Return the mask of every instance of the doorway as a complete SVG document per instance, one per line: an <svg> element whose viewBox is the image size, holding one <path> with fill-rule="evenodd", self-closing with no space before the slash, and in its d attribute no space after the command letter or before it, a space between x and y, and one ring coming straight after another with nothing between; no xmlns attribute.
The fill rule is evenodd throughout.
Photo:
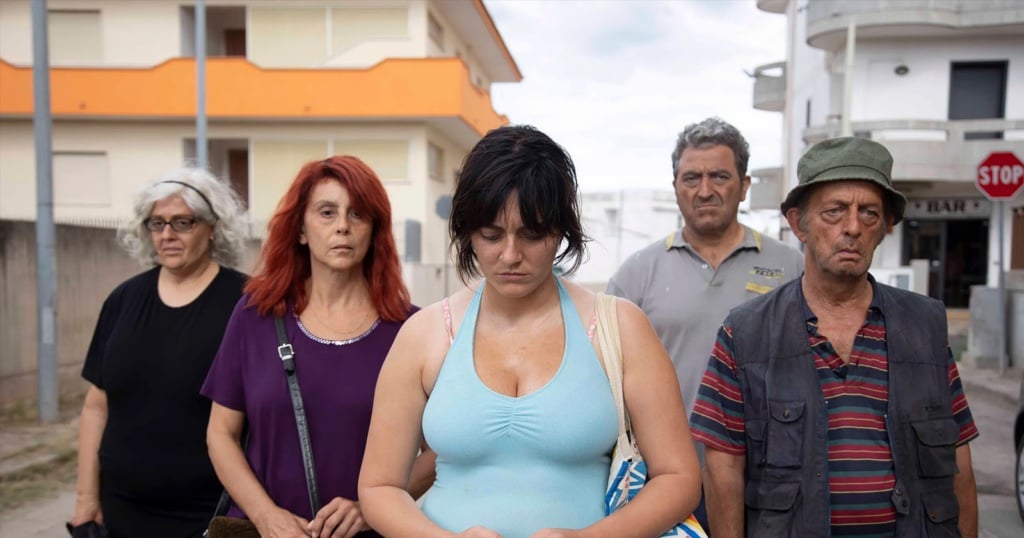
<svg viewBox="0 0 1024 538"><path fill-rule="evenodd" d="M970 289L971 285L985 285L987 276L989 224L988 219L944 220L907 220L904 226L904 244L902 264L907 265L911 259L929 259L929 296L941 300L948 308L965 308L969 307Z"/></svg>

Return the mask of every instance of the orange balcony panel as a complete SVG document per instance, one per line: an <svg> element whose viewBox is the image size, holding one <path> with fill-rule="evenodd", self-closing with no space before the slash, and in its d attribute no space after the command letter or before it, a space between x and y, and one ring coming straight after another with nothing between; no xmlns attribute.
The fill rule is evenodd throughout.
<svg viewBox="0 0 1024 538"><path fill-rule="evenodd" d="M455 58L389 59L369 69L262 69L241 58L208 58L207 63L207 114L212 119L302 120L306 119L401 120L459 118L480 135L507 122L507 118L495 112L488 93L474 86L463 63ZM51 105L54 118L84 118L165 119L190 118L195 115L195 60L180 57L151 68L51 68ZM0 60L0 116L26 116L32 113L32 67L17 67Z"/></svg>

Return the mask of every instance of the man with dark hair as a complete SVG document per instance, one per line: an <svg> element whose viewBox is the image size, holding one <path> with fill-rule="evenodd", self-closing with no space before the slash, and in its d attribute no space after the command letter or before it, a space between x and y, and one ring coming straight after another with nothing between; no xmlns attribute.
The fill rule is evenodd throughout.
<svg viewBox="0 0 1024 538"><path fill-rule="evenodd" d="M977 537L977 499L968 443L978 436L949 347L945 307L934 299L877 283L868 272L875 249L903 216L907 199L891 185L892 157L883 145L862 138L837 138L814 145L798 164L798 183L780 207L806 251L803 277L732 310L719 331L692 415L693 435L706 446L705 488L712 532L716 538L746 536L956 536Z"/></svg>
<svg viewBox="0 0 1024 538"><path fill-rule="evenodd" d="M716 332L730 309L799 276L803 266L801 254L795 249L738 223L738 209L752 183L747 171L749 144L735 127L715 116L688 126L678 136L672 156L673 186L685 225L629 257L609 281L606 292L630 300L646 313L673 361L684 403L688 411L693 408L699 385ZM702 506L695 515L706 526Z"/></svg>
<svg viewBox="0 0 1024 538"><path fill-rule="evenodd" d="M673 360L684 402L688 410L692 408L716 330L730 309L799 276L804 264L798 251L740 224L737 219L739 203L746 197L752 179L746 174L750 151L747 142L735 127L716 117L690 125L679 135L672 155L673 185L684 226L629 257L608 282L607 292L630 300L645 311Z"/></svg>

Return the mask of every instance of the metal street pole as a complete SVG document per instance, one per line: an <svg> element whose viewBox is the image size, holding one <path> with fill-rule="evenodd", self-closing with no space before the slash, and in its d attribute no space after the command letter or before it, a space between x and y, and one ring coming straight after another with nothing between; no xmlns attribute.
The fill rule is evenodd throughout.
<svg viewBox="0 0 1024 538"><path fill-rule="evenodd" d="M998 346L999 374L1004 374L1008 366L1007 347L1007 301L1005 283L1004 260L1004 208L1007 201L999 200L994 202L997 211L998 231L997 247L998 251L998 275L997 279L998 285L999 306L998 310L999 330Z"/></svg>
<svg viewBox="0 0 1024 538"><path fill-rule="evenodd" d="M196 66L196 94L197 98L196 113L196 165L200 168L207 169L209 165L208 158L207 129L206 100L206 21L205 0L195 0L195 44Z"/></svg>
<svg viewBox="0 0 1024 538"><path fill-rule="evenodd" d="M59 418L57 384L55 293L56 287L55 225L53 211L51 108L49 74L47 12L46 0L31 0L31 13L33 56L33 120L35 143L36 197L37 309L38 392L38 418L43 423L55 422Z"/></svg>

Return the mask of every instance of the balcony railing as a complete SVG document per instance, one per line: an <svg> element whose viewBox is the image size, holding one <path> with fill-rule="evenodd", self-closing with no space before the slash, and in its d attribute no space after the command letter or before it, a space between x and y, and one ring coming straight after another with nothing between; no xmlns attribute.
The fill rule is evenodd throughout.
<svg viewBox="0 0 1024 538"><path fill-rule="evenodd" d="M785 74L786 62L777 62L757 67L752 75L755 80L753 96L753 107L758 110L773 111L784 111L785 101L786 79Z"/></svg>
<svg viewBox="0 0 1024 538"><path fill-rule="evenodd" d="M974 180L977 166L990 152L1011 150L1020 155L1024 153L1024 119L950 120L891 120L853 121L851 127L855 135L877 140L888 148L894 157L893 179L902 181L959 182ZM808 127L802 131L803 140L808 145L840 135L840 124L826 124ZM979 135L987 137L983 139L974 139Z"/></svg>
<svg viewBox="0 0 1024 538"><path fill-rule="evenodd" d="M927 35L929 26L937 36L948 36L949 29L975 29L982 27L1002 28L1006 33L1022 31L1024 24L1024 9L1020 0L811 0L807 7L807 41L812 46L828 50L837 50L845 45L845 30L851 22L856 23L859 37L898 37ZM907 27L914 27L912 33Z"/></svg>
<svg viewBox="0 0 1024 538"><path fill-rule="evenodd" d="M367 69L263 69L242 58L208 58L207 63L207 112L211 120L336 120L358 121L375 120L436 122L439 129L452 131L451 135L471 140L509 121L494 110L489 93L475 86L464 63L457 58L389 59ZM195 61L191 58L176 58L150 68L51 68L52 114L59 119L118 119L144 121L191 118L195 113ZM30 66L15 66L0 59L0 117L30 117L32 113L32 70Z"/></svg>

